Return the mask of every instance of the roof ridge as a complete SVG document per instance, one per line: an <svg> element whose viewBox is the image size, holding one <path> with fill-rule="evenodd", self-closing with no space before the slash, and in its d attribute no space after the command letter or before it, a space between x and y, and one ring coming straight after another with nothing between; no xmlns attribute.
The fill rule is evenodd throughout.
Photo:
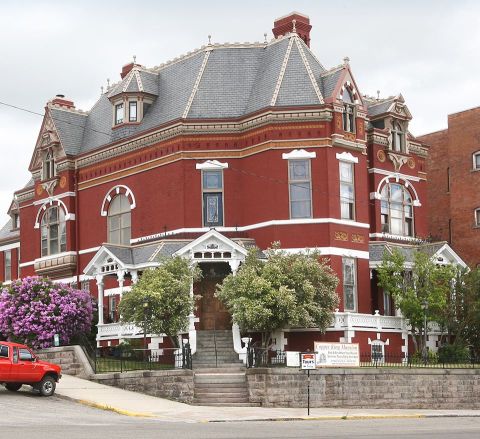
<svg viewBox="0 0 480 439"><path fill-rule="evenodd" d="M275 106L276 101L278 97L278 96L286 69L289 60L292 47L293 46L294 38L290 38L289 43L287 47L279 74L274 91L270 104L271 107Z"/></svg>
<svg viewBox="0 0 480 439"><path fill-rule="evenodd" d="M193 87L186 106L182 116L183 119L187 118L192 104L198 90L200 83L202 77L206 67L210 55L213 50L214 49L205 51L204 59L203 60L198 73Z"/></svg>
<svg viewBox="0 0 480 439"><path fill-rule="evenodd" d="M320 104L324 104L324 100L318 84L313 73L310 65L301 45L299 41L300 40L302 39L297 36L297 37L293 39L296 41L296 45L299 52L302 60L306 69L311 82L317 96Z"/></svg>
<svg viewBox="0 0 480 439"><path fill-rule="evenodd" d="M326 70L324 66L320 61L318 58L310 48L304 41L302 38L300 38L298 34L296 35L299 37L300 43L308 52L318 63L325 72Z"/></svg>
<svg viewBox="0 0 480 439"><path fill-rule="evenodd" d="M321 73L321 77L327 76L345 68L345 64L341 64L331 68Z"/></svg>
<svg viewBox="0 0 480 439"><path fill-rule="evenodd" d="M88 116L89 112L90 111L85 111L83 110L65 106L60 104L54 103L52 101L48 101L50 102L47 102L47 107L50 109L54 109L58 110L72 113L84 116Z"/></svg>

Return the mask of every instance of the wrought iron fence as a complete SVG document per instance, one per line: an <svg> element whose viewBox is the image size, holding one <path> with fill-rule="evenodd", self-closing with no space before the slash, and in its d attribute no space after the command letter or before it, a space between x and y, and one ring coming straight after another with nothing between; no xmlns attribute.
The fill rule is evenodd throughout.
<svg viewBox="0 0 480 439"><path fill-rule="evenodd" d="M192 369L191 349L186 345L181 348L164 348L156 350L136 349L126 349L119 347L97 348L95 356L95 373L118 372L123 372L139 370L155 370L178 369Z"/></svg>
<svg viewBox="0 0 480 439"><path fill-rule="evenodd" d="M371 368L371 367L378 368L443 368L480 368L480 359L471 355L467 360L458 361L441 359L436 354L430 353L426 359L418 354L409 355L399 354L385 354L378 352L360 353L359 364L360 367ZM274 350L249 346L247 349L247 359L246 364L248 368L267 367L277 367L286 366L287 352L280 350Z"/></svg>

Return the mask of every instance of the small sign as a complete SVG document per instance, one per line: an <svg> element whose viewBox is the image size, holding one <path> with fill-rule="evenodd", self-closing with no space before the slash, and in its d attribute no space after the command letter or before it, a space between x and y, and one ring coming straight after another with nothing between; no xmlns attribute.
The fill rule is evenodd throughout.
<svg viewBox="0 0 480 439"><path fill-rule="evenodd" d="M316 355L316 363L318 367L360 367L359 343L353 343L315 342L314 347Z"/></svg>
<svg viewBox="0 0 480 439"><path fill-rule="evenodd" d="M54 334L54 346L59 348L60 344L59 334Z"/></svg>
<svg viewBox="0 0 480 439"><path fill-rule="evenodd" d="M300 367L300 352L296 351L286 351L286 355L287 367Z"/></svg>
<svg viewBox="0 0 480 439"><path fill-rule="evenodd" d="M313 370L316 368L315 355L314 353L302 353L301 356L301 369L304 370Z"/></svg>

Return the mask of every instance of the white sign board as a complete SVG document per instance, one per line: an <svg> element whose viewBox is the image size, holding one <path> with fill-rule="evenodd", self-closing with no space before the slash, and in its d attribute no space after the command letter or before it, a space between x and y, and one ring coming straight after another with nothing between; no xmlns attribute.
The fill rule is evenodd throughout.
<svg viewBox="0 0 480 439"><path fill-rule="evenodd" d="M314 342L314 348L316 355L316 361L317 367L360 367L359 343L354 343Z"/></svg>
<svg viewBox="0 0 480 439"><path fill-rule="evenodd" d="M296 351L286 351L286 355L287 367L300 367L300 352Z"/></svg>
<svg viewBox="0 0 480 439"><path fill-rule="evenodd" d="M315 355L314 353L302 353L301 356L301 369L304 370L311 370L316 368Z"/></svg>

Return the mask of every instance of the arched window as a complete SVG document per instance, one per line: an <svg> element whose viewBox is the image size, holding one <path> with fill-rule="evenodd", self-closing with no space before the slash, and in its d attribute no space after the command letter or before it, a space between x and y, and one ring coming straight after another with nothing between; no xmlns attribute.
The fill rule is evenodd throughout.
<svg viewBox="0 0 480 439"><path fill-rule="evenodd" d="M129 245L131 236L131 207L127 196L120 194L115 197L110 204L108 212L108 243Z"/></svg>
<svg viewBox="0 0 480 439"><path fill-rule="evenodd" d="M44 166L43 170L44 170L43 174L44 180L52 178L55 176L55 167L54 156L52 150L48 150L44 160Z"/></svg>
<svg viewBox="0 0 480 439"><path fill-rule="evenodd" d="M398 122L394 121L392 125L392 150L398 152L405 152L405 134L401 126Z"/></svg>
<svg viewBox="0 0 480 439"><path fill-rule="evenodd" d="M44 256L52 255L66 251L66 237L65 214L62 208L54 206L47 209L44 214L41 221L41 255Z"/></svg>
<svg viewBox="0 0 480 439"><path fill-rule="evenodd" d="M413 236L413 203L412 198L408 190L402 185L394 183L388 183L383 188L381 192L381 218L382 232L389 233L396 235L407 236Z"/></svg>
<svg viewBox="0 0 480 439"><path fill-rule="evenodd" d="M345 87L342 98L344 104L343 119L343 130L347 132L354 132L355 130L354 116L355 110L354 101L351 93L349 89Z"/></svg>

